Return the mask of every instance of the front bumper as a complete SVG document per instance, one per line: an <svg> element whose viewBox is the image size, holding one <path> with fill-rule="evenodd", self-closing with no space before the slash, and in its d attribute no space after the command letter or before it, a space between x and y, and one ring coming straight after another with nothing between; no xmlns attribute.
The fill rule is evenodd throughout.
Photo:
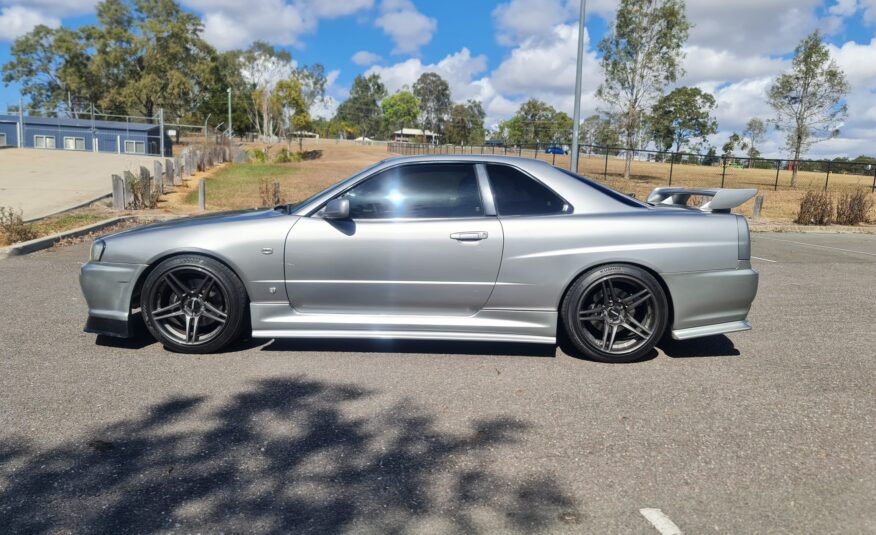
<svg viewBox="0 0 876 535"><path fill-rule="evenodd" d="M84 331L119 337L131 337L129 321L130 317L133 293L137 281L147 265L94 262L88 262L80 269L80 285L88 307L88 318Z"/></svg>
<svg viewBox="0 0 876 535"><path fill-rule="evenodd" d="M685 273L663 274L664 279L670 291L674 312L672 337L679 340L724 333L747 330L752 328L746 319L752 303L757 293L759 274L751 268L749 261L740 261L738 269Z"/></svg>

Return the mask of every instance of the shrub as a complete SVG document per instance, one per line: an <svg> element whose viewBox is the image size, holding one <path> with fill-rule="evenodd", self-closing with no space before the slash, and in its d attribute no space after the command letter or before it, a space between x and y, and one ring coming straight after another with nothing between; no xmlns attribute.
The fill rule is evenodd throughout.
<svg viewBox="0 0 876 535"><path fill-rule="evenodd" d="M265 163L267 160L267 155L266 151L261 150L257 149L253 149L250 153L253 160L259 163Z"/></svg>
<svg viewBox="0 0 876 535"><path fill-rule="evenodd" d="M282 148L278 154L275 159L275 163L288 163L293 161L293 156L287 148Z"/></svg>
<svg viewBox="0 0 876 535"><path fill-rule="evenodd" d="M160 197L160 193L153 183L153 180L149 179L148 172L144 172L140 177L130 172L125 172L125 177L126 185L131 194L131 202L128 208L135 209L149 209L156 208Z"/></svg>
<svg viewBox="0 0 876 535"><path fill-rule="evenodd" d="M818 191L807 191L804 196L801 202L799 211L795 220L795 223L803 225L829 225L833 218L834 209L832 197L828 192Z"/></svg>
<svg viewBox="0 0 876 535"><path fill-rule="evenodd" d="M24 222L20 211L16 211L10 207L0 207L0 231L5 237L5 241L11 244L19 242L28 241L36 238L37 234L32 225Z"/></svg>
<svg viewBox="0 0 876 535"><path fill-rule="evenodd" d="M870 212L873 207L873 199L869 197L865 190L859 188L854 193L843 193L837 201L835 223L845 225L854 225L862 223L866 223L870 221Z"/></svg>

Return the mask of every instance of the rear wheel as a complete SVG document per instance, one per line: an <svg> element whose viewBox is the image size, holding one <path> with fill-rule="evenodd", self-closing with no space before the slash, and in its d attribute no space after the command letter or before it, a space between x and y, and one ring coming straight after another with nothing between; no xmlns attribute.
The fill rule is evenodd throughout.
<svg viewBox="0 0 876 535"><path fill-rule="evenodd" d="M568 337L577 350L585 356L598 361L619 363L636 361L647 355L664 333L668 319L668 308L666 296L658 281L648 272L638 267L625 265L608 265L589 271L572 284L561 305L561 316Z"/></svg>
<svg viewBox="0 0 876 535"><path fill-rule="evenodd" d="M244 327L245 311L247 302L246 291L238 277L225 265L211 258L198 255L172 257L164 261L151 272L144 283L141 302L142 315L149 331L169 350L184 353L209 353L219 351L238 339Z"/></svg>

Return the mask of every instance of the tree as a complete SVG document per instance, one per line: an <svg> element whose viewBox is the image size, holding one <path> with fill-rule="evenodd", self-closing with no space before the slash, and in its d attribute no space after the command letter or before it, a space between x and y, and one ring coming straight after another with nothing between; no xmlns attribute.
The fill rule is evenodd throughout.
<svg viewBox="0 0 876 535"><path fill-rule="evenodd" d="M804 39L796 48L790 72L780 75L768 90L768 100L776 115L773 121L777 129L787 132L787 147L793 154L792 158L795 163L816 142L835 137L839 134L839 125L847 114L847 108L843 101L850 88L844 73L830 56L829 51L823 43L817 30ZM791 186L796 186L798 165L793 166Z"/></svg>
<svg viewBox="0 0 876 535"><path fill-rule="evenodd" d="M722 155L725 159L732 157L734 153L739 145L744 143L741 137L738 133L734 132L728 137L728 141L722 146ZM743 145L743 151L746 146Z"/></svg>
<svg viewBox="0 0 876 535"><path fill-rule="evenodd" d="M624 172L624 177L629 179L633 149L644 125L646 112L663 92L665 85L674 82L683 72L681 62L684 56L682 46L687 38L690 25L685 14L684 0L621 0L614 25L611 31L599 44L604 80L597 92L597 96L610 106L616 117L627 150Z"/></svg>
<svg viewBox="0 0 876 535"><path fill-rule="evenodd" d="M526 145L531 144L565 143L570 140L572 120L565 112L559 112L545 102L535 99L530 99L521 105L514 117L500 123L499 128L503 138L509 143Z"/></svg>
<svg viewBox="0 0 876 535"><path fill-rule="evenodd" d="M653 107L650 122L652 135L659 149L667 151L675 145L675 152L679 152L683 146L695 139L705 141L708 136L717 132L717 122L712 113L716 106L715 96L693 87L678 87L668 94L661 97Z"/></svg>
<svg viewBox="0 0 876 535"><path fill-rule="evenodd" d="M395 130L416 125L420 110L420 101L409 91L404 90L396 93L383 99L381 103L384 127L387 129L388 139Z"/></svg>
<svg viewBox="0 0 876 535"><path fill-rule="evenodd" d="M336 120L356 125L360 136L375 135L381 133L382 116L380 103L387 95L387 91L380 78L379 74L374 73L368 76L359 75L354 79L348 99L341 103L336 113Z"/></svg>
<svg viewBox="0 0 876 535"><path fill-rule="evenodd" d="M266 136L273 134L276 126L274 122L276 118L273 106L274 101L273 94L278 81L291 79L294 75L295 67L290 54L284 50L277 49L265 42L256 41L245 50L239 53L239 67L244 78L250 86L245 104L254 126L258 134Z"/></svg>
<svg viewBox="0 0 876 535"><path fill-rule="evenodd" d="M743 135L745 137L748 148L748 158L753 159L759 157L760 153L757 146L765 140L766 134L766 126L763 120L755 117L750 119L746 125Z"/></svg>
<svg viewBox="0 0 876 535"><path fill-rule="evenodd" d="M452 103L450 89L448 83L435 72L426 72L421 75L413 85L413 94L419 99L421 108L423 128L443 135L444 121L449 112Z"/></svg>
<svg viewBox="0 0 876 535"><path fill-rule="evenodd" d="M486 115L481 103L475 100L469 100L464 104L456 104L451 107L449 117L445 127L445 142L452 144L465 145L483 144L485 136L484 122Z"/></svg>

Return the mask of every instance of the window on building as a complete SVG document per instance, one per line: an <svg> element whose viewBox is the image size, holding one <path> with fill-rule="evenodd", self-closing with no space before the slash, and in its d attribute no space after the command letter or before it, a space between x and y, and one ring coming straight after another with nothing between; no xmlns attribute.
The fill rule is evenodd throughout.
<svg viewBox="0 0 876 535"><path fill-rule="evenodd" d="M0 133L0 146L5 146L7 143L7 138L5 133Z"/></svg>
<svg viewBox="0 0 876 535"><path fill-rule="evenodd" d="M85 142L84 138L80 137L64 137L64 150L74 150L85 151Z"/></svg>
<svg viewBox="0 0 876 535"><path fill-rule="evenodd" d="M145 141L125 140L125 153L145 154Z"/></svg>
<svg viewBox="0 0 876 535"><path fill-rule="evenodd" d="M499 216L524 215L542 215L564 213L570 210L569 206L557 195L540 183L520 171L509 166L503 165L487 164L487 169Z"/></svg>
<svg viewBox="0 0 876 535"><path fill-rule="evenodd" d="M55 141L55 136L38 135L34 135L34 147L41 149L52 149L56 148Z"/></svg>

